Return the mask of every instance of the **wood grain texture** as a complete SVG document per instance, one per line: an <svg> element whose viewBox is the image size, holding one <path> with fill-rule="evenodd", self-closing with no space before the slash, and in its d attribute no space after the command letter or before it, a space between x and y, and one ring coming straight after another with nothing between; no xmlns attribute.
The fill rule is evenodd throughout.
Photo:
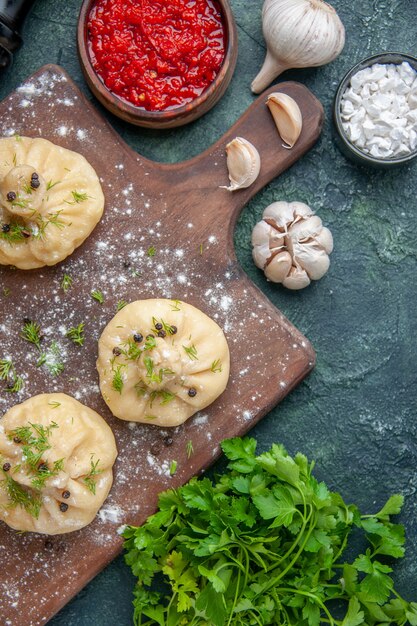
<svg viewBox="0 0 417 626"><path fill-rule="evenodd" d="M172 165L154 163L133 152L89 104L64 72L58 66L46 66L0 104L0 133L43 137L83 154L99 172L106 200L105 215L91 236L72 256L58 266L27 272L0 267L0 290L10 290L10 296L1 298L0 343L4 354L12 354L18 371L25 374L25 387L18 397L19 401L37 393L55 390L71 394L103 415L114 430L119 451L113 488L101 516L84 530L54 538L30 534L21 536L0 524L0 551L3 566L0 575L0 616L6 626L41 626L121 550L121 541L115 530L124 523L142 523L155 508L158 491L181 484L209 466L219 454L219 444L223 438L244 434L306 376L314 364L314 352L308 342L248 279L237 263L233 247L233 228L240 211L256 192L300 158L319 138L323 120L322 106L304 86L294 83L282 83L274 89L286 92L298 101L305 124L299 141L291 152L283 147L265 103L267 92L261 96L223 137L208 150L190 161ZM168 431L145 425L130 425L112 417L99 393L95 365L98 336L114 314L118 300L130 301L151 297L164 297L188 301L215 319L225 331L231 351L231 376L226 392L203 413L191 418L181 427ZM250 189L231 193L219 186L227 184L225 145L235 136L243 136L259 148L262 164L260 176ZM65 372L54 380L45 368L36 368L36 350L19 338L24 316L40 323L45 335L45 350L55 339L65 359ZM85 321L86 344L80 349L64 338L66 328ZM1 393L0 406L3 412L17 401L16 395ZM66 293L59 287L64 273L73 276L73 287ZM92 289L101 289L106 299L101 306L90 297ZM168 475L172 459L179 464L175 476ZM195 452L188 459L187 442L191 441ZM156 253L151 257L148 252L152 246Z"/></svg>

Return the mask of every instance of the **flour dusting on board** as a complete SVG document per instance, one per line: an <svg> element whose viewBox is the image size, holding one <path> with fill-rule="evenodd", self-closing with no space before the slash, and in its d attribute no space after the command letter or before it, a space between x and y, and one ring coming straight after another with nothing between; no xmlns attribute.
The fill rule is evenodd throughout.
<svg viewBox="0 0 417 626"><path fill-rule="evenodd" d="M64 76L57 71L46 71L24 83L0 109L0 135L38 135L83 154L98 171L106 201L103 218L84 245L59 265L26 273L9 269L1 273L0 296L2 311L0 327L0 358L11 357L24 386L18 393L0 393L1 414L16 403L41 392L65 392L102 414L114 430L119 454L114 469L114 483L109 496L92 524L80 531L61 536L19 535L0 524L0 559L9 579L0 581L0 615L7 615L11 624L30 626L39 626L50 617L47 606L54 595L59 606L64 589L79 588L79 571L91 571L91 561L103 564L120 549L122 541L117 530L129 523L141 523L155 509L157 492L179 484L203 469L220 453L220 441L226 436L246 432L264 412L264 396L273 384L279 396L294 381L287 377L289 363L296 360L304 364L306 349L291 336L290 342L278 314L258 300L253 288L242 288L242 275L235 261L224 262L227 233L214 232L187 206L173 218L171 212L181 198L162 184L155 193L155 170L145 161L128 153L103 124L90 113L90 119L81 113L87 106ZM100 395L95 365L98 337L122 304L144 298L165 298L188 301L214 319L225 332L231 352L231 375L226 392L212 405L188 420L183 426L171 430L120 421L110 416ZM40 365L38 348L20 338L25 318L40 324L42 336L41 349L48 357ZM84 346L76 345L66 336L68 329L84 323ZM273 344L277 335L284 338L274 354L262 355L260 346ZM41 122L39 112L47 110L47 121ZM276 371L279 358L279 375L272 379L270 371Z"/></svg>

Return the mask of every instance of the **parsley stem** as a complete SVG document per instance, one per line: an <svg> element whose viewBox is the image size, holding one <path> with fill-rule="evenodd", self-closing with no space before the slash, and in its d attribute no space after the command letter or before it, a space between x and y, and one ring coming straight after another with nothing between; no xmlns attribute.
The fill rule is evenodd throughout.
<svg viewBox="0 0 417 626"><path fill-rule="evenodd" d="M320 620L327 622L333 626L340 622L335 622L327 608L323 602L314 594L310 592L306 591L302 591L295 588L288 588L282 587L284 588L278 588L276 592L290 593L307 597L311 599L324 611L328 618L328 620Z"/></svg>
<svg viewBox="0 0 417 626"><path fill-rule="evenodd" d="M241 575L241 571L239 568L238 573L238 575L236 584L236 588L232 607L230 613L229 619L226 626L230 626L232 618L233 618L234 610L237 604L238 599L240 595L240 585Z"/></svg>
<svg viewBox="0 0 417 626"><path fill-rule="evenodd" d="M272 579L268 585L267 584L266 590L271 588L271 586L275 586L291 569L297 561L299 557L303 551L307 543L309 538L313 531L316 525L316 519L314 519L314 523L311 524L306 533L305 537L298 550L292 558L292 559L284 569L280 571L278 575ZM295 548L303 535L308 523L312 516L313 512L311 508L309 515L305 521L299 534L296 541L293 545L293 548Z"/></svg>

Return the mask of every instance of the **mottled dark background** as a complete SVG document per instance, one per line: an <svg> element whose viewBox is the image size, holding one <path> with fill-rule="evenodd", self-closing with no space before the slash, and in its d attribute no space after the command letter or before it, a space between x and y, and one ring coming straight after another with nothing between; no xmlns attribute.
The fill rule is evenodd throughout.
<svg viewBox="0 0 417 626"><path fill-rule="evenodd" d="M245 209L236 230L235 242L238 257L248 275L311 341L317 352L317 365L312 375L252 431L262 452L273 442L283 442L291 454L299 450L317 461L316 475L367 512L376 512L391 493L402 492L407 498L400 521L405 525L408 539L406 559L394 566L397 589L407 598L417 601L417 430L416 297L417 163L392 172L370 171L351 164L338 152L332 137L331 104L339 80L350 67L365 56L384 51L417 52L416 0L333 0L347 30L347 44L340 58L324 68L289 71L282 78L302 81L321 99L327 113L323 137L315 148L295 166L267 187ZM267 282L251 261L250 234L266 205L280 199L304 201L313 207L332 230L336 245L328 275L304 291L292 293ZM111 124L135 150L153 160L174 162L199 153L221 136L254 99L248 86L261 65L265 51L261 30L261 0L231 0L238 26L240 48L236 73L226 94L214 110L187 128L156 133L132 127L109 116ZM0 98L4 97L21 81L45 63L57 63L64 67L90 99L77 60L75 33L80 0L37 0L24 30L25 46L16 54L14 66L0 76ZM120 556L51 622L49 626L127 626L131 624L131 592L134 581Z"/></svg>

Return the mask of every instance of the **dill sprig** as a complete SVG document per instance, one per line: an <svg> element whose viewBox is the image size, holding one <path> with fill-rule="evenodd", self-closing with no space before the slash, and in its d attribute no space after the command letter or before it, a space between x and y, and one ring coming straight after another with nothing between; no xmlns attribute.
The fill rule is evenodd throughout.
<svg viewBox="0 0 417 626"><path fill-rule="evenodd" d="M158 373L155 372L153 359L148 356L144 356L144 363L146 370L146 375L149 380L149 383L161 384L164 376L168 376L174 373L171 369L167 368L160 368Z"/></svg>
<svg viewBox="0 0 417 626"><path fill-rule="evenodd" d="M61 287L65 294L71 288L73 284L73 280L71 276L65 273L63 276L61 283Z"/></svg>
<svg viewBox="0 0 417 626"><path fill-rule="evenodd" d="M14 367L11 359L3 359L1 360L0 361L0 379L5 380L7 380L12 372L13 374Z"/></svg>
<svg viewBox="0 0 417 626"><path fill-rule="evenodd" d="M118 312L119 311L121 310L129 303L122 299L118 301L117 304L116 308Z"/></svg>
<svg viewBox="0 0 417 626"><path fill-rule="evenodd" d="M160 331L162 325L162 329L166 334L171 335L175 334L176 330L174 327L167 323L161 318L159 321L156 317L152 317L152 321L154 329L153 328L154 332L158 333L159 329Z"/></svg>
<svg viewBox="0 0 417 626"><path fill-rule="evenodd" d="M88 474L83 478L83 481L87 487L90 492L94 495L96 494L96 482L94 477L102 473L103 470L98 467L100 462L100 458L96 461L93 460L94 454L92 454L90 461L90 470Z"/></svg>
<svg viewBox="0 0 417 626"><path fill-rule="evenodd" d="M100 304L103 304L104 302L104 297L101 291L97 290L93 290L90 295L95 300Z"/></svg>
<svg viewBox="0 0 417 626"><path fill-rule="evenodd" d="M148 257L152 257L155 256L156 252L156 248L154 246L150 246L147 251L147 255Z"/></svg>
<svg viewBox="0 0 417 626"><path fill-rule="evenodd" d="M172 477L175 473L176 473L178 464L176 460L172 460L170 464L169 472Z"/></svg>
<svg viewBox="0 0 417 626"><path fill-rule="evenodd" d="M181 302L178 300L172 300L172 303L171 310L175 312L181 310L180 306Z"/></svg>
<svg viewBox="0 0 417 626"><path fill-rule="evenodd" d="M7 434L7 438L16 442L22 445L22 458L24 458L24 465L31 480L31 487L37 491L41 491L44 486L47 479L56 475L63 470L64 462L64 458L55 460L51 468L43 459L44 453L52 447L49 441L52 430L59 427L56 422L52 422L48 427L41 424L30 423L25 426L15 428ZM16 489L16 485L12 485L13 489Z"/></svg>
<svg viewBox="0 0 417 626"><path fill-rule="evenodd" d="M14 508L18 506L23 507L28 514L37 519L39 516L42 503L42 499L40 495L25 487L13 479L11 475L3 471L4 479L0 482L4 484L9 501L9 507Z"/></svg>
<svg viewBox="0 0 417 626"><path fill-rule="evenodd" d="M186 449L187 457L189 460L190 458L194 452L194 450L192 440L189 440L186 445Z"/></svg>
<svg viewBox="0 0 417 626"><path fill-rule="evenodd" d="M87 200L92 197L86 193L82 193L77 191L78 190L74 190L72 191L71 192L72 200L70 201L66 200L65 202L70 205L73 205L78 204Z"/></svg>
<svg viewBox="0 0 417 626"><path fill-rule="evenodd" d="M46 190L48 191L50 190L61 182L62 181L58 181L52 182L52 180L51 180L47 182Z"/></svg>
<svg viewBox="0 0 417 626"><path fill-rule="evenodd" d="M155 390L151 392L149 397L150 401L150 406L152 409L153 402L157 399L159 399L161 405L165 405L171 402L175 398L175 394L172 393L167 390Z"/></svg>
<svg viewBox="0 0 417 626"><path fill-rule="evenodd" d="M33 488L39 491L43 489L45 483L48 478L56 476L59 472L63 470L65 458L61 458L53 463L53 466L51 470L46 464L40 464L38 471L38 475L32 479L31 483Z"/></svg>
<svg viewBox="0 0 417 626"><path fill-rule="evenodd" d="M35 322L29 320L24 322L24 326L20 336L22 338L26 341L33 344L41 351L40 344L43 338L41 334L41 328L39 324Z"/></svg>
<svg viewBox="0 0 417 626"><path fill-rule="evenodd" d="M15 393L20 391L23 387L24 382L22 377L17 375L14 365L11 359L0 359L0 380L3 380L7 382L7 387L6 385L5 391L9 393Z"/></svg>
<svg viewBox="0 0 417 626"><path fill-rule="evenodd" d="M22 242L32 234L32 231L25 226L14 222L11 222L7 224L3 224L3 228L0 231L0 238L6 241L11 244Z"/></svg>
<svg viewBox="0 0 417 626"><path fill-rule="evenodd" d="M38 231L33 233L36 239L42 239L44 236L46 228L51 224L55 226L59 229L63 229L67 224L60 218L62 212L62 208L54 213L49 213L46 219L41 216L38 217L37 221L37 225Z"/></svg>
<svg viewBox="0 0 417 626"><path fill-rule="evenodd" d="M122 374L122 369L127 366L123 364L120 364L116 366L117 367L112 366L113 377L112 382L112 388L121 395L124 386L124 382Z"/></svg>
<svg viewBox="0 0 417 626"><path fill-rule="evenodd" d="M194 344L189 345L191 346L182 346L184 350L190 359L191 360L198 360L197 351L197 350Z"/></svg>
<svg viewBox="0 0 417 626"><path fill-rule="evenodd" d="M8 384L5 390L6 392L11 393L15 393L19 392L23 388L24 382L22 377L20 376L15 376L15 378L10 382Z"/></svg>
<svg viewBox="0 0 417 626"><path fill-rule="evenodd" d="M213 361L210 368L213 373L218 373L222 372L222 364L220 359L215 359L217 360Z"/></svg>
<svg viewBox="0 0 417 626"><path fill-rule="evenodd" d="M82 322L75 327L71 327L66 333L66 337L67 337L72 340L74 344L81 346L85 345L84 344L84 328L85 324Z"/></svg>

